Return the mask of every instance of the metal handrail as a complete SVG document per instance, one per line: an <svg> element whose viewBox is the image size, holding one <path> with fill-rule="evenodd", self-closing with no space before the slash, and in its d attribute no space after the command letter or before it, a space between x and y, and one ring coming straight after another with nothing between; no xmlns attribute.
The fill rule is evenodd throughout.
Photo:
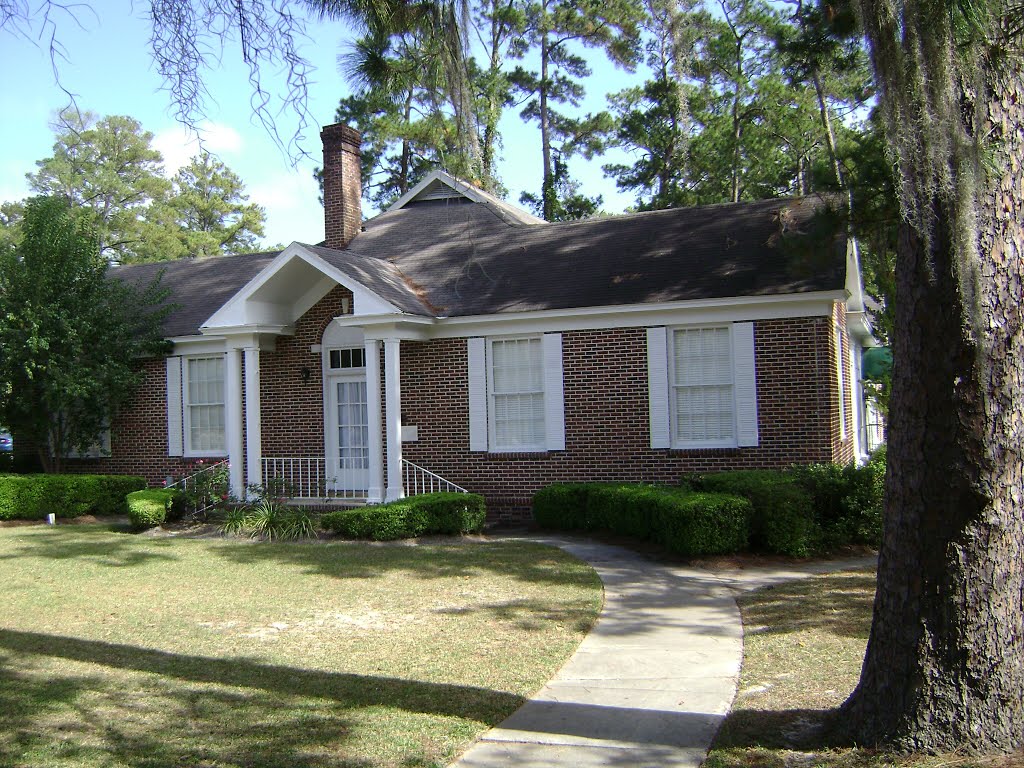
<svg viewBox="0 0 1024 768"><path fill-rule="evenodd" d="M403 478L406 496L445 491L445 492L468 493L466 489L414 463L403 458L402 460Z"/></svg>
<svg viewBox="0 0 1024 768"><path fill-rule="evenodd" d="M205 466L200 470L185 476L174 482L165 483L166 488L177 488L184 492L194 491L199 485L199 479L206 475L211 474L229 465L229 460L222 460L213 464ZM209 494L196 502L195 514L200 515L215 506L221 500Z"/></svg>

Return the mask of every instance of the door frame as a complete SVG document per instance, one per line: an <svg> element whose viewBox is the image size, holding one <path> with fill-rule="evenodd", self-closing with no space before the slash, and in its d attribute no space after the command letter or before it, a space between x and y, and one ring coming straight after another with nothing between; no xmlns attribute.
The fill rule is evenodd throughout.
<svg viewBox="0 0 1024 768"><path fill-rule="evenodd" d="M340 448L337 444L337 425L331 411L331 403L335 397L336 383L343 380L362 381L368 385L365 367L334 369L330 367L330 353L334 350L359 348L363 350L365 364L365 348L364 335L361 328L342 327L330 322L324 331L320 347L322 379L322 407L324 422L324 468L329 477L330 463L333 456L340 456ZM337 487L331 482L327 489L355 498L367 497L372 483L374 463L382 460L369 452L368 457L368 464L366 481L361 488L353 489ZM368 413L368 423L372 421Z"/></svg>

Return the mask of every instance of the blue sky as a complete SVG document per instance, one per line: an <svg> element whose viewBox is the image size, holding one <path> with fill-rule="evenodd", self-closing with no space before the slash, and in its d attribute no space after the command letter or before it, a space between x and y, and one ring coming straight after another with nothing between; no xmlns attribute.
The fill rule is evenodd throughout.
<svg viewBox="0 0 1024 768"><path fill-rule="evenodd" d="M144 4L121 0L94 0L92 9L78 5L77 20L57 17L66 60L59 62L61 85L76 96L77 107L102 115L129 114L155 135L154 144L164 155L168 176L197 151L197 146L175 122L170 102L149 58ZM227 49L220 67L206 78L210 96L204 133L205 146L243 178L251 199L268 210L266 242L319 241L323 235L323 221L312 171L320 156L319 130L311 127L299 145L310 157L294 167L250 112L247 72L237 48ZM29 193L24 174L35 169L34 162L52 154L53 135L49 126L56 111L68 104L68 97L56 84L46 38L32 42L2 31L0 41L0 201L21 199ZM350 27L340 22L310 22L302 53L316 68L309 96L309 110L318 123L331 123L338 99L349 91L336 66L336 56L351 35ZM502 126L505 145L499 171L514 204L523 190L538 191L540 174L539 133L533 125L525 126L514 109L507 113ZM575 158L570 167L588 195L603 194L605 211L619 213L633 201L615 190L613 181L603 178L600 166L607 158L590 163ZM594 74L586 84L589 97L582 111L604 109L604 95L639 81L637 76L620 71L593 55ZM283 79L264 71L265 84L273 89L283 86ZM281 119L281 134L290 137L295 127L286 113Z"/></svg>

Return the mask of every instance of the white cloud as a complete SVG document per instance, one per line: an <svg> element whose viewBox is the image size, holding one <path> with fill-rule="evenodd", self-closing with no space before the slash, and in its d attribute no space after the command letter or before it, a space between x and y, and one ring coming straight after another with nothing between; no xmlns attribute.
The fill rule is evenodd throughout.
<svg viewBox="0 0 1024 768"><path fill-rule="evenodd" d="M172 176L203 149L221 158L226 155L236 155L241 152L243 145L242 136L233 128L225 124L208 122L199 126L202 142L200 144L200 137L179 125L174 125L156 133L153 140L153 146L163 155L166 176Z"/></svg>
<svg viewBox="0 0 1024 768"><path fill-rule="evenodd" d="M323 209L319 203L317 185L308 169L301 167L296 170L289 170L265 176L247 188L249 201L265 208L267 213L265 242L270 244L287 243L294 241L313 243L322 241L324 234Z"/></svg>

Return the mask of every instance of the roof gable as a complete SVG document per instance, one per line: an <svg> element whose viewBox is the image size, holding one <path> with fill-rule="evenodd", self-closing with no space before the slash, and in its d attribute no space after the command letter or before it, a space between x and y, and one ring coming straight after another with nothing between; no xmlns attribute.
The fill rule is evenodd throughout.
<svg viewBox="0 0 1024 768"><path fill-rule="evenodd" d="M353 314L401 314L402 310L367 286L364 282L372 282L373 273L367 273L372 279L364 281L357 279L343 264L331 263L310 246L293 242L201 324L200 331L207 334L242 327L265 327L271 329L291 325L336 285L341 285L353 292ZM391 265L381 264L386 271ZM330 249L316 249L330 253Z"/></svg>
<svg viewBox="0 0 1024 768"><path fill-rule="evenodd" d="M480 189L467 182L460 180L441 170L435 170L386 209L385 213L393 212L417 203L437 201L465 201L493 206L520 224L546 224L547 222Z"/></svg>

